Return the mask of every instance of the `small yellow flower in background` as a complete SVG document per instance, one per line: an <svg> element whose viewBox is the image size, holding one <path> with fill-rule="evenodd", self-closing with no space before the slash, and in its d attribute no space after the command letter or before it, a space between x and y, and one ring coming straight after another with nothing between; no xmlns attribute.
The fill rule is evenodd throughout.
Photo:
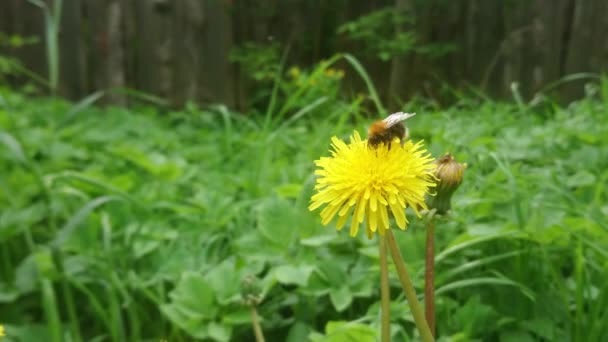
<svg viewBox="0 0 608 342"><path fill-rule="evenodd" d="M297 79L300 75L300 69L297 67L293 67L289 69L289 74L293 79Z"/></svg>
<svg viewBox="0 0 608 342"><path fill-rule="evenodd" d="M343 78L344 74L344 71L340 69L329 68L324 71L325 76L335 79L339 79Z"/></svg>
<svg viewBox="0 0 608 342"><path fill-rule="evenodd" d="M5 330L3 325L0 325L0 337L4 337L5 335Z"/></svg>
<svg viewBox="0 0 608 342"><path fill-rule="evenodd" d="M322 224L327 225L337 214L338 218L336 226L338 230L342 229L351 215L350 236L356 236L361 223L366 222L366 231L370 239L377 230L382 235L389 226L389 210L395 219L398 226L402 230L406 229L408 221L405 215L405 208L410 207L419 215L419 208L426 209L425 196L434 185L433 174L436 166L421 142L415 144L408 140L404 143L381 144L375 148L368 147L367 140L362 140L359 133L355 131L348 144L337 137L332 138L332 149L330 157L323 157L316 161L317 169L314 173L318 176L315 188L316 194L312 196L309 210L314 210L326 204L321 212Z"/></svg>

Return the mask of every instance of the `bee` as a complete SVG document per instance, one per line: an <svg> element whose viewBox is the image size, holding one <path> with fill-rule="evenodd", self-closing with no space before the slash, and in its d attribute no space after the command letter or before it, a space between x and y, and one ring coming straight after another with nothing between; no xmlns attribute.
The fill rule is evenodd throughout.
<svg viewBox="0 0 608 342"><path fill-rule="evenodd" d="M407 127L401 122L407 119L413 117L416 113L408 113L398 112L390 115L383 120L377 121L371 124L368 130L368 146L376 147L382 143L389 145L393 139L398 138L403 143L409 136Z"/></svg>

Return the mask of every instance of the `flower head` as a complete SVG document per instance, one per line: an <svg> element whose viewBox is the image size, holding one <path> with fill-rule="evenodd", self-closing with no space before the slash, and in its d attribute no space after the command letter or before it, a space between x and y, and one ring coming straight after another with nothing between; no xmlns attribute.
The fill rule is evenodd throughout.
<svg viewBox="0 0 608 342"><path fill-rule="evenodd" d="M0 325L0 337L4 337L5 335L5 330L3 325Z"/></svg>
<svg viewBox="0 0 608 342"><path fill-rule="evenodd" d="M436 195L428 198L428 204L431 209L436 209L438 214L446 214L451 208L451 197L463 181L464 171L467 167L467 164L462 164L456 161L451 154L447 153L436 161L437 165L435 176L437 180Z"/></svg>
<svg viewBox="0 0 608 342"><path fill-rule="evenodd" d="M324 225L328 224L337 214L338 218L336 227L340 231L351 216L350 236L356 236L360 224L366 221L367 236L371 238L376 231L382 234L389 228L389 211L394 217L399 228L406 229L408 222L405 213L405 208L410 207L419 215L419 208L426 209L425 196L434 184L433 174L435 167L433 160L420 142L415 144L408 140L402 144L396 141L391 144L381 144L374 148L368 145L367 140L362 140L358 132L354 132L348 144L337 137L332 138L332 149L330 157L323 157L314 162L318 167L314 174L318 175L315 188L317 193L311 197L310 211L326 205L320 214Z"/></svg>
<svg viewBox="0 0 608 342"><path fill-rule="evenodd" d="M248 275L242 280L241 285L241 296L244 303L251 306L254 306L260 303L262 298L261 297L262 289L257 278L252 275Z"/></svg>

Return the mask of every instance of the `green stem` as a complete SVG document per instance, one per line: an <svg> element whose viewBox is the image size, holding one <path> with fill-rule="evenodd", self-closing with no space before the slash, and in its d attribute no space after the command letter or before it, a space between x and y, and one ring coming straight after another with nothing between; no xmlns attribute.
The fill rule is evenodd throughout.
<svg viewBox="0 0 608 342"><path fill-rule="evenodd" d="M584 268L584 258L582 242L579 240L576 248L575 271L576 289L575 300L576 304L575 315L575 336L574 341L584 341L582 328L583 324L584 296L583 292L584 290L583 276Z"/></svg>
<svg viewBox="0 0 608 342"><path fill-rule="evenodd" d="M418 300L413 286L407 271L399 249L391 229L388 229L386 233L389 247L391 252L392 258L397 270L398 276L414 318L415 323L421 335L422 341L427 342L433 342L434 340L433 336L425 319L422 307Z"/></svg>
<svg viewBox="0 0 608 342"><path fill-rule="evenodd" d="M59 315L57 303L55 294L52 283L50 280L45 277L41 281L42 302L48 329L51 337L51 341L55 342L59 342L63 341L61 320Z"/></svg>
<svg viewBox="0 0 608 342"><path fill-rule="evenodd" d="M59 249L52 249L52 255L53 261L56 266L58 271L61 275L60 283L62 294L65 300L65 305L67 312L72 335L71 337L74 342L81 342L82 338L80 334L80 323L76 308L72 291L69 282L69 277L64 268L64 264L65 264L62 251Z"/></svg>
<svg viewBox="0 0 608 342"><path fill-rule="evenodd" d="M426 242L425 265L425 287L424 291L425 295L424 297L425 307L425 316L432 334L436 337L435 326L435 309L434 286L434 247L435 243L434 238L435 224L432 218L430 218L427 224L426 231Z"/></svg>
<svg viewBox="0 0 608 342"><path fill-rule="evenodd" d="M258 314L257 316L257 311L254 305L251 305L250 308L251 309L252 323L256 339L256 342L265 342L265 341L261 327L259 323Z"/></svg>
<svg viewBox="0 0 608 342"><path fill-rule="evenodd" d="M83 340L80 334L79 326L80 326L77 312L76 311L75 304L72 291L69 286L67 278L65 279L66 275L64 273L64 279L61 280L62 293L65 298L68 315L70 319L70 322L73 340L79 342Z"/></svg>
<svg viewBox="0 0 608 342"><path fill-rule="evenodd" d="M379 237L380 260L381 302L381 342L390 342L390 291L388 275L387 248L385 235Z"/></svg>

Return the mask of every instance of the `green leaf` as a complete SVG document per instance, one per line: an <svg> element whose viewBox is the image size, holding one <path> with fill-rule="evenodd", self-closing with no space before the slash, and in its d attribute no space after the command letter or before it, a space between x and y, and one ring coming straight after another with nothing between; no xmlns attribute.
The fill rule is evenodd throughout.
<svg viewBox="0 0 608 342"><path fill-rule="evenodd" d="M176 181L183 173L183 161L179 159L172 160L165 155L157 152L153 152L147 153L138 149L131 145L122 145L111 147L111 152L116 156L121 157L153 175L168 181Z"/></svg>
<svg viewBox="0 0 608 342"><path fill-rule="evenodd" d="M310 275L315 268L311 266L304 266L285 265L274 268L274 274L277 280L278 281L283 284L293 284L297 285L304 286L308 283L308 279Z"/></svg>
<svg viewBox="0 0 608 342"><path fill-rule="evenodd" d="M250 310L244 307L240 307L235 311L230 312L222 315L222 322L228 325L237 325L250 324L252 320Z"/></svg>
<svg viewBox="0 0 608 342"><path fill-rule="evenodd" d="M334 233L330 234L322 234L318 235L308 238L300 240L300 242L303 246L316 247L326 245L333 241L337 238L337 235Z"/></svg>
<svg viewBox="0 0 608 342"><path fill-rule="evenodd" d="M286 338L286 342L297 342L304 341L308 340L308 337L312 330L306 323L300 321L296 321L290 328Z"/></svg>
<svg viewBox="0 0 608 342"><path fill-rule="evenodd" d="M6 338L2 340L3 342L20 341L51 341L52 339L51 335L49 334L49 330L47 324L34 324L14 325L2 324L5 326L6 334Z"/></svg>
<svg viewBox="0 0 608 342"><path fill-rule="evenodd" d="M337 289L333 288L329 291L330 299L335 309L339 312L344 310L351 304L352 300L352 294L347 286L343 286Z"/></svg>
<svg viewBox="0 0 608 342"><path fill-rule="evenodd" d="M16 288L12 287L8 287L7 283L1 282L0 283L0 303L10 303L14 302L19 296L19 293Z"/></svg>
<svg viewBox="0 0 608 342"><path fill-rule="evenodd" d="M349 287L350 291L354 296L359 297L367 297L371 296L374 292L376 288L377 284L374 280L377 275L378 274L370 270L356 272L353 270L350 275Z"/></svg>
<svg viewBox="0 0 608 342"><path fill-rule="evenodd" d="M15 284L17 289L21 294L25 294L33 291L37 289L40 278L35 259L35 255L32 254L25 258L19 265L16 270L16 275Z"/></svg>
<svg viewBox="0 0 608 342"><path fill-rule="evenodd" d="M261 234L267 241L272 243L276 247L286 251L294 241L296 230L296 214L292 205L286 200L278 198L272 198L262 203L258 211L258 228Z"/></svg>
<svg viewBox="0 0 608 342"><path fill-rule="evenodd" d="M500 337L500 342L534 342L535 340L528 332L521 330L509 330L501 332Z"/></svg>
<svg viewBox="0 0 608 342"><path fill-rule="evenodd" d="M170 295L174 302L182 306L200 314L204 317L210 318L215 316L215 294L212 287L210 285L201 275L191 272L185 272L175 290Z"/></svg>
<svg viewBox="0 0 608 342"><path fill-rule="evenodd" d="M580 170L575 174L571 176L566 179L566 186L573 188L594 185L596 181L595 175L586 170Z"/></svg>
<svg viewBox="0 0 608 342"><path fill-rule="evenodd" d="M346 269L345 265L341 264L338 259L329 259L331 260L326 260L317 267L317 271L320 275L330 286L334 288L338 288L342 286L347 283L348 279L345 269Z"/></svg>
<svg viewBox="0 0 608 342"><path fill-rule="evenodd" d="M22 232L24 227L31 226L45 218L47 214L47 207L42 203L38 203L22 208L3 211L0 215L0 242L7 241L14 236Z"/></svg>
<svg viewBox="0 0 608 342"><path fill-rule="evenodd" d="M216 341L225 342L229 341L232 335L232 327L215 322L211 322L208 326L208 336Z"/></svg>
<svg viewBox="0 0 608 342"><path fill-rule="evenodd" d="M215 303L215 294L211 286L205 281L201 275L191 272L184 273L177 286L169 295L172 300L171 304L161 304L161 310L166 317L172 322L184 330L193 337L198 338L205 338L209 336L209 328L208 324L215 318L218 308Z"/></svg>
<svg viewBox="0 0 608 342"><path fill-rule="evenodd" d="M321 296L325 295L329 293L330 287L326 280L320 275L318 271L316 271L311 274L308 280L306 287L304 287L300 290L304 293L311 296Z"/></svg>
<svg viewBox="0 0 608 342"><path fill-rule="evenodd" d="M554 323L549 318L545 317L539 317L528 321L521 322L521 326L525 327L528 331L532 332L536 335L548 341L555 340L555 335L556 337Z"/></svg>
<svg viewBox="0 0 608 342"><path fill-rule="evenodd" d="M212 287L220 304L226 304L235 300L240 300L240 284L241 280L240 273L236 271L234 259L228 259L218 265L206 273L205 278L210 286Z"/></svg>
<svg viewBox="0 0 608 342"><path fill-rule="evenodd" d="M358 323L339 321L340 322L331 321L326 324L326 332L325 336L319 336L313 340L315 341L324 342L341 342L346 341L369 342L376 342L376 331L369 326Z"/></svg>
<svg viewBox="0 0 608 342"><path fill-rule="evenodd" d="M285 184L275 187L275 191L276 191L278 195L284 198L294 199L298 197L302 188L302 184L298 183L288 183L290 184Z"/></svg>
<svg viewBox="0 0 608 342"><path fill-rule="evenodd" d="M490 306L483 303L482 302L479 295L476 295L469 298L463 306L459 307L453 316L454 324L457 329L462 330L467 335L471 337L478 336L484 333L488 324L491 324L499 317L495 310Z"/></svg>
<svg viewBox="0 0 608 342"><path fill-rule="evenodd" d="M41 276L50 280L58 279L59 274L52 256L51 254L51 250L47 248L42 248L33 254L36 265L36 270Z"/></svg>

